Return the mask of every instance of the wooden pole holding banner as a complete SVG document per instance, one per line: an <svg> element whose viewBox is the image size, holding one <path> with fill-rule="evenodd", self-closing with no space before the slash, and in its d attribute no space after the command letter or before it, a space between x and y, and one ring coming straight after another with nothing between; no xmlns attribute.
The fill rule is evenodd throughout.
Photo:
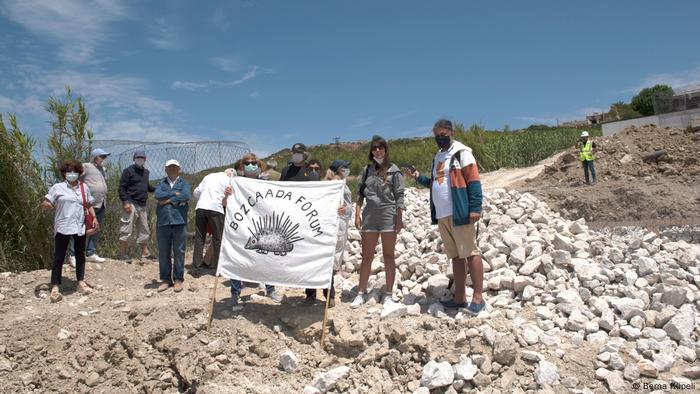
<svg viewBox="0 0 700 394"><path fill-rule="evenodd" d="M331 287L329 287L327 295L325 304L323 321L322 326L322 330L321 334L320 343L321 349L324 349L324 344L326 329L328 311L329 307L329 303L331 296L331 292L332 284Z"/></svg>
<svg viewBox="0 0 700 394"><path fill-rule="evenodd" d="M219 276L218 273L215 277L215 281L212 293L210 311L209 319L207 328L207 332L209 332L210 331L213 319L215 303L216 301L216 294L219 280Z"/></svg>

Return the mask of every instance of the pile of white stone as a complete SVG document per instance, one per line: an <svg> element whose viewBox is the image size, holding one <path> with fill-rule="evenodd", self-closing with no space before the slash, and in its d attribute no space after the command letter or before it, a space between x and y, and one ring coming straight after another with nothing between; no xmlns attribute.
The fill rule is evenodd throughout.
<svg viewBox="0 0 700 394"><path fill-rule="evenodd" d="M692 364L700 355L700 314L700 246L683 242L670 242L647 230L613 235L590 231L583 220L571 221L564 219L531 194L500 189L485 195L478 242L483 256L485 272L484 285L488 307L479 317L486 323L479 330L490 345L497 341L488 319L503 313L512 323L505 333L515 339L521 358L538 365L535 372L538 388L560 385L576 387L575 379L560 379L556 366L546 360L546 355L563 358L562 343L577 347L586 342L600 349L593 363L596 367L595 374L612 392L623 392L631 387L624 380L654 379L669 371L679 359ZM396 247L397 276L394 293L399 302L373 307L379 300L380 289L385 282L380 246L374 262L370 282L373 297L367 312L381 314L382 319L422 313L420 307L437 317L458 320L468 318L461 313L449 316L437 301L451 298L451 266L441 252L441 242L436 226L431 226L428 196L425 190L408 189L406 195L405 231L401 232ZM432 361L425 366L420 385L428 390L475 378L476 366L466 354L459 364L451 365ZM343 279L360 270L360 233L351 227L345 263L336 279L344 293L351 293L356 283ZM685 376L664 376L680 384L687 384L700 377L700 367L688 367L681 373ZM525 306L536 310L533 318L527 319L519 315Z"/></svg>

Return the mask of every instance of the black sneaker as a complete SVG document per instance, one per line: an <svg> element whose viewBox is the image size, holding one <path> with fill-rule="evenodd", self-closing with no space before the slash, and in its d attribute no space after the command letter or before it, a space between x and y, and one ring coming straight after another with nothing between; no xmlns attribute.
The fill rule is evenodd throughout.
<svg viewBox="0 0 700 394"><path fill-rule="evenodd" d="M132 262L132 258L127 255L123 255L118 259L120 260L127 264L131 264Z"/></svg>

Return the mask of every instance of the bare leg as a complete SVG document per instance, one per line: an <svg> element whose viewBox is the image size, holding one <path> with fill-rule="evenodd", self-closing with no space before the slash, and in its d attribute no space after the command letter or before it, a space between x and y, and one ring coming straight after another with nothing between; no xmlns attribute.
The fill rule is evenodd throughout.
<svg viewBox="0 0 700 394"><path fill-rule="evenodd" d="M150 252L148 248L148 244L147 243L144 243L140 244L142 252L142 256L149 256L150 254Z"/></svg>
<svg viewBox="0 0 700 394"><path fill-rule="evenodd" d="M127 241L119 241L120 255L121 256L125 256L127 252L127 248L128 244Z"/></svg>
<svg viewBox="0 0 700 394"><path fill-rule="evenodd" d="M375 250L379 237L379 233L375 232L362 232L362 259L360 272L359 291L362 292L366 292L369 277L371 270L371 264L375 255Z"/></svg>
<svg viewBox="0 0 700 394"><path fill-rule="evenodd" d="M381 232L382 249L384 261L386 278L386 287L385 291L388 293L393 293L393 287L396 275L395 258L395 247L397 236L396 232Z"/></svg>
<svg viewBox="0 0 700 394"><path fill-rule="evenodd" d="M452 263L455 291L453 298L454 302L459 304L466 303L466 296L465 292L466 280L466 260L462 258L453 258Z"/></svg>
<svg viewBox="0 0 700 394"><path fill-rule="evenodd" d="M467 258L469 266L470 275L472 282L473 292L472 303L480 304L483 300L482 294L483 290L483 266L481 258L478 254Z"/></svg>

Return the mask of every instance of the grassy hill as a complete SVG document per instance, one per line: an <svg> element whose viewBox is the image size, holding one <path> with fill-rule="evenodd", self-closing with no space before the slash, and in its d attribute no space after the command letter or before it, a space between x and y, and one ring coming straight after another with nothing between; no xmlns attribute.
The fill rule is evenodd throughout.
<svg viewBox="0 0 700 394"><path fill-rule="evenodd" d="M487 131L476 125L466 128L461 124L456 124L456 139L472 148L481 172L491 171L506 167L511 168L529 166L575 144L582 129L546 127L517 131ZM437 150L433 137L427 136L423 138L395 139L388 141L391 161L397 164L410 163L423 173L430 170L433 157ZM317 159L326 167L335 159L351 160L351 174L357 175L367 163L369 141L359 142L309 146L310 157ZM270 155L267 159L275 159L281 169L290 159L291 153L288 148ZM602 136L602 130L586 128L594 136Z"/></svg>

